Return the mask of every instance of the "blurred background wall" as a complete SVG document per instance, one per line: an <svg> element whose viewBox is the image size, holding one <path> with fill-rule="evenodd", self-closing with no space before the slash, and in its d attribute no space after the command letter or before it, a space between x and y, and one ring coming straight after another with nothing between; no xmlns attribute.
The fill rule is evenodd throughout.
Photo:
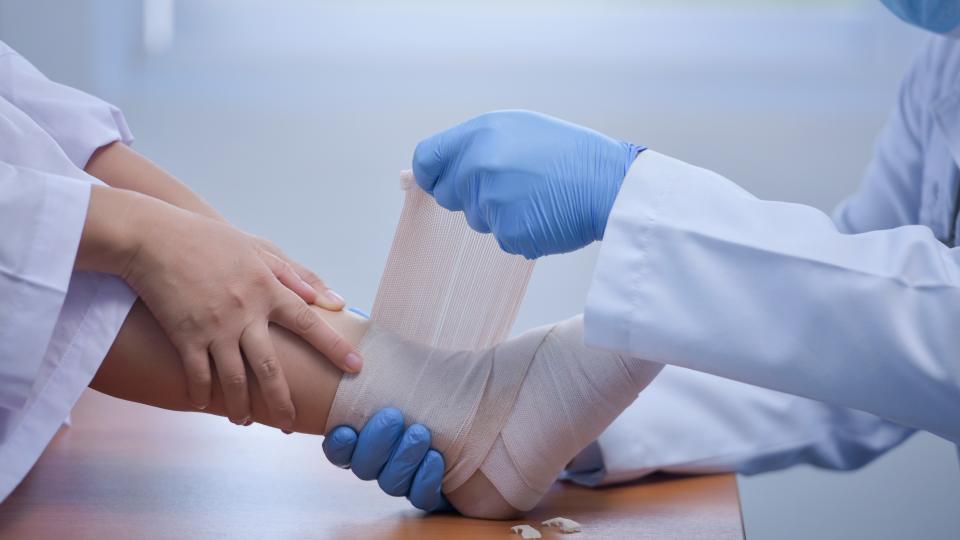
<svg viewBox="0 0 960 540"><path fill-rule="evenodd" d="M398 170L408 167L417 140L472 115L497 108L529 108L566 118L725 174L759 196L805 203L828 210L855 187L871 152L872 141L894 101L899 79L925 37L898 21L873 0L480 1L442 2L248 0L0 0L0 36L52 78L98 95L122 107L137 137L136 148L178 175L241 227L272 239L320 274L354 305L369 309L399 213ZM960 472L954 447L923 433L860 471L836 474L805 467L740 480L745 525L750 538L955 538L960 527ZM548 258L538 265L516 328L520 330L572 315L582 308L596 255L595 246L570 256Z"/></svg>

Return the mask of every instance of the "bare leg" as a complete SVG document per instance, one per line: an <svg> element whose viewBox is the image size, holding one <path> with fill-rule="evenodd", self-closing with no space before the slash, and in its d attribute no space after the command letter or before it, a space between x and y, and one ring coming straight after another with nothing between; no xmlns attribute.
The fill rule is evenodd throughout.
<svg viewBox="0 0 960 540"><path fill-rule="evenodd" d="M138 301L131 311L112 347L90 386L98 391L126 400L178 411L196 411L187 396L185 376L179 357L164 333L145 305ZM342 373L315 350L299 338L281 328L273 326L271 330L277 352L288 380L297 414L294 429L299 432L322 435ZM460 496L470 500L485 499L489 506L486 516L507 518L519 513L506 502L482 473L477 472L462 486L447 495L455 507ZM320 315L354 345L358 345L370 323L349 312L334 312L318 309ZM251 375L248 380L251 386L251 404L255 421L270 425L270 417L259 394L256 378ZM222 390L214 376L211 405L203 412L226 416Z"/></svg>
<svg viewBox="0 0 960 540"><path fill-rule="evenodd" d="M177 411L196 411L188 399L185 376L179 357L159 325L144 304L138 301L131 311L111 349L90 385L94 389L119 398ZM278 355L289 383L297 413L295 430L303 433L321 434L342 373L309 345L283 328L272 326L271 331ZM369 322L349 312L329 312L318 308L317 311L347 339L355 344L359 342ZM271 421L259 392L256 379L252 374L248 376L254 420L269 425ZM226 416L222 390L217 377L213 377L212 403L204 412Z"/></svg>

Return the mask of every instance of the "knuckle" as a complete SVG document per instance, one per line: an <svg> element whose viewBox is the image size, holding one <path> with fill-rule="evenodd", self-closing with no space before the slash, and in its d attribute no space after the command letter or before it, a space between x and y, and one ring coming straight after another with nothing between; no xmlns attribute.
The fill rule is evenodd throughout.
<svg viewBox="0 0 960 540"><path fill-rule="evenodd" d="M190 336L196 333L199 329L200 325L196 318L192 316L187 316L174 323L174 333L183 336Z"/></svg>
<svg viewBox="0 0 960 540"><path fill-rule="evenodd" d="M334 332L331 335L327 344L327 349L330 355L337 356L342 356L346 354L350 346L342 336Z"/></svg>
<svg viewBox="0 0 960 540"><path fill-rule="evenodd" d="M295 324L297 329L303 332L310 330L315 327L319 320L318 316L309 306L302 302L297 308L297 312L295 316Z"/></svg>
<svg viewBox="0 0 960 540"><path fill-rule="evenodd" d="M294 418L294 408L292 404L287 400L280 400L274 407L275 414L282 418Z"/></svg>
<svg viewBox="0 0 960 540"><path fill-rule="evenodd" d="M227 291L227 298L228 302L233 308L237 309L241 309L245 307L246 303L246 295L239 290L234 288Z"/></svg>
<svg viewBox="0 0 960 540"><path fill-rule="evenodd" d="M280 375L281 371L280 363L276 356L271 356L273 355L262 358L259 363L261 373L261 377L267 380L275 379Z"/></svg>
<svg viewBox="0 0 960 540"><path fill-rule="evenodd" d="M189 380L194 386L199 387L207 387L211 385L212 381L211 374L207 371L195 371L189 375Z"/></svg>
<svg viewBox="0 0 960 540"><path fill-rule="evenodd" d="M216 328L222 327L226 321L225 315L221 307L217 306L214 306L207 309L204 319L205 319L206 326Z"/></svg>
<svg viewBox="0 0 960 540"><path fill-rule="evenodd" d="M236 393L246 389L246 379L245 375L239 373L226 376L223 381L224 389L225 392Z"/></svg>
<svg viewBox="0 0 960 540"><path fill-rule="evenodd" d="M268 287L274 280L274 276L268 272L264 271L262 272L258 272L251 277L251 282L254 287L259 289Z"/></svg>
<svg viewBox="0 0 960 540"><path fill-rule="evenodd" d="M414 445L429 444L431 439L430 434L426 427L420 424L413 424L407 429L406 436L410 442L410 443Z"/></svg>

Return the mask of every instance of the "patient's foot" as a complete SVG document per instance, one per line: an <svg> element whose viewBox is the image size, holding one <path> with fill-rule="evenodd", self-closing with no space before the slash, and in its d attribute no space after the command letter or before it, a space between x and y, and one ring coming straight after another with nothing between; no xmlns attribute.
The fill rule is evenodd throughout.
<svg viewBox="0 0 960 540"><path fill-rule="evenodd" d="M569 461L600 434L659 372L661 365L584 347L581 317L577 317L556 325L533 330L483 352L444 352L406 341L372 324L359 345L366 362L360 374L342 377L327 422L327 428L338 425L362 426L374 412L389 405L401 409L407 419L430 427L435 448L444 454L446 465L443 488L450 502L466 516L504 519L534 507Z"/></svg>

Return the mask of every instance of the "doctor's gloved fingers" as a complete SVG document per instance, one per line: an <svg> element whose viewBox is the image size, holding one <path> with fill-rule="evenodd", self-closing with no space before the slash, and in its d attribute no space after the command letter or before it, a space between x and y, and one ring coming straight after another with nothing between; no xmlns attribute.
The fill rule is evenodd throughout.
<svg viewBox="0 0 960 540"><path fill-rule="evenodd" d="M430 447L431 439L429 429L419 424L412 424L403 434L399 443L378 476L378 484L384 492L390 495L399 497L408 495L415 474Z"/></svg>
<svg viewBox="0 0 960 540"><path fill-rule="evenodd" d="M352 459L351 467L357 477L363 480L371 480L377 478L400 441L404 426L404 420L400 411L394 408L386 408L379 411L369 419L359 433L357 444Z"/></svg>
<svg viewBox="0 0 960 540"><path fill-rule="evenodd" d="M443 181L452 164L458 160L463 140L463 123L437 133L423 140L416 146L412 162L412 168L417 184L426 192L432 195L438 183Z"/></svg>
<svg viewBox="0 0 960 540"><path fill-rule="evenodd" d="M320 317L317 312L295 294L277 285L281 290L277 293L282 300L271 313L271 321L281 325L300 337L323 355L342 371L349 373L359 372L362 367L362 358L351 343L345 339Z"/></svg>
<svg viewBox="0 0 960 540"><path fill-rule="evenodd" d="M268 329L266 324L254 323L246 328L240 338L240 344L250 367L257 379L262 396L271 418L279 428L292 431L294 426L295 410L287 380L283 372Z"/></svg>
<svg viewBox="0 0 960 540"><path fill-rule="evenodd" d="M408 499L414 507L427 512L435 512L452 511L453 509L442 493L442 482L444 471L444 462L441 454L435 450L430 449L425 456L413 479Z"/></svg>
<svg viewBox="0 0 960 540"><path fill-rule="evenodd" d="M183 362L187 384L188 395L193 406L201 410L206 409L210 404L212 377L209 353L206 347L183 347L178 349Z"/></svg>
<svg viewBox="0 0 960 540"><path fill-rule="evenodd" d="M216 372L222 388L227 415L230 421L237 425L244 425L251 417L247 378L244 362L237 344L234 340L211 344L210 353L213 358Z"/></svg>
<svg viewBox="0 0 960 540"><path fill-rule="evenodd" d="M348 426L338 426L330 431L326 436L322 444L323 451L327 459L336 466L342 468L349 468L351 465L352 457L357 443L358 435L353 429Z"/></svg>

